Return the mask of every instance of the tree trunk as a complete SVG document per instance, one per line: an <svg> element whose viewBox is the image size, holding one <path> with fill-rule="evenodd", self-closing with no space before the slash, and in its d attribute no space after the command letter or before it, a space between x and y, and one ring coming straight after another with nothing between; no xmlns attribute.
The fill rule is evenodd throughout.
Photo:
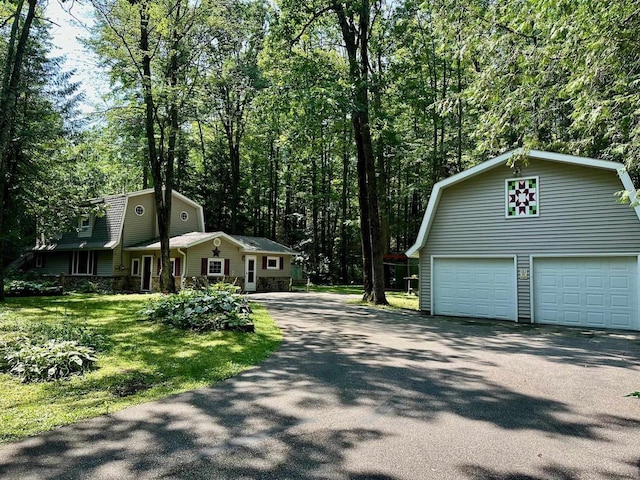
<svg viewBox="0 0 640 480"><path fill-rule="evenodd" d="M142 70L143 74L142 83L146 115L145 120L145 130L147 141L149 163L151 174L154 184L154 194L160 241L162 270L159 278L161 291L175 292L175 287L169 266L170 262L169 237L170 233L171 202L173 178L173 158L169 155L171 165L166 165L163 179L163 160L156 146L155 131L154 102L151 78L151 59L149 49L149 6L147 1L142 1L139 6L140 18L140 48L143 53L142 64ZM170 135L170 150L175 147L175 133L172 126L177 122L177 112L172 104L170 113L172 128ZM175 56L170 63L175 66Z"/></svg>
<svg viewBox="0 0 640 480"><path fill-rule="evenodd" d="M364 254L363 269L367 273L367 259L370 263L372 295L365 289L365 297L376 304L387 304L384 288L383 252L375 165L369 119L368 74L369 69L368 48L370 8L369 0L362 0L357 28L353 16L347 17L344 6L335 0L331 5L338 17L349 60L349 68L350 78L354 88L354 97L355 103L353 113L354 137L358 152L358 174L360 191L359 200L361 207L361 222ZM366 250L367 237L370 249L368 256ZM358 63L358 49L360 53L360 60ZM368 218L364 218L365 211Z"/></svg>

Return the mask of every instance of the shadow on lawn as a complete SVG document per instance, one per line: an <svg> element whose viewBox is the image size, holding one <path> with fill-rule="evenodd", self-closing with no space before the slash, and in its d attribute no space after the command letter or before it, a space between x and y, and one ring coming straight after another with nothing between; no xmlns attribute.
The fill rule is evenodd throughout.
<svg viewBox="0 0 640 480"><path fill-rule="evenodd" d="M308 300L302 305L283 295L269 300L269 310L275 318L284 313L297 321L283 323L285 338L280 351L257 368L210 388L202 389L53 431L0 449L0 477L85 478L104 476L110 478L264 478L283 479L324 478L390 480L402 478L375 471L349 471L347 457L357 448L385 440L387 434L371 420L367 428L349 426L338 421L331 427L307 431L305 427L319 420L331 405L344 411L344 422L349 420L349 409L375 406L373 415L430 422L447 413L496 426L505 430L531 430L558 437L612 441L603 429L639 429L639 419L610 415L594 418L583 416L564 403L510 389L488 379L483 370L494 366L491 361L479 361L480 351L525 353L574 364L593 363L621 366L620 348L634 344L608 336L593 345L591 337L540 332L499 325L427 319L411 313L382 311L356 306L340 306L340 315L336 315L336 303ZM574 470L567 472L554 465L544 466L539 477L499 472L473 465L462 465L459 473L468 478L491 480L559 478L574 480L589 472ZM623 355L627 366L637 368L640 356L637 343L634 350ZM383 339L388 328L399 335L401 343L396 347L387 346ZM429 344L436 341L445 343L448 352L431 351ZM463 370L460 361L468 362Z"/></svg>

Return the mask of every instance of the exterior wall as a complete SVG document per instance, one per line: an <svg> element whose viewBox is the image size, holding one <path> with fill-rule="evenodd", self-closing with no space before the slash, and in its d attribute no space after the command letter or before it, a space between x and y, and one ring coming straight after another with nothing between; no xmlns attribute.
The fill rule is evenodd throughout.
<svg viewBox="0 0 640 480"><path fill-rule="evenodd" d="M109 251L100 251L96 252L98 264L97 265L97 276L113 276L113 253L110 249Z"/></svg>
<svg viewBox="0 0 640 480"><path fill-rule="evenodd" d="M155 238L158 234L154 195L152 191L146 194L134 196L129 198L124 222L123 243L125 247L137 244ZM198 219L198 209L174 195L172 201L171 227L170 235L175 236L187 233L201 230ZM145 210L143 216L138 216L135 212L136 205L142 205ZM188 215L188 221L181 220L180 215L184 210Z"/></svg>
<svg viewBox="0 0 640 480"><path fill-rule="evenodd" d="M146 240L150 240L157 236L157 231L155 205L153 193L134 196L128 199L127 209L125 213L122 237L122 242L125 247L137 244ZM138 204L144 207L144 213L141 217L135 213L135 208Z"/></svg>
<svg viewBox="0 0 640 480"><path fill-rule="evenodd" d="M34 268L33 271L37 274L49 275L68 274L69 268L69 258L70 252L56 252L46 253L45 252L41 253L44 259L44 267L40 268Z"/></svg>
<svg viewBox="0 0 640 480"><path fill-rule="evenodd" d="M72 252L67 251L65 252L41 252L39 254L44 256L44 267L33 269L34 273L45 275L69 275L69 258ZM97 277L113 276L113 253L110 249L105 251L96 251L97 259ZM87 277L85 275L78 277Z"/></svg>
<svg viewBox="0 0 640 480"><path fill-rule="evenodd" d="M517 177L508 166L498 167L444 189L425 246L420 251L420 308L429 312L431 299L431 255L517 255L518 269L530 269L530 255L549 254L640 253L640 222L634 210L627 205L618 203L615 193L623 189L615 171L531 159L528 165L521 168L520 177L539 176L539 217L505 219L505 179ZM530 319L531 301L530 280L518 280L518 316L522 319Z"/></svg>
<svg viewBox="0 0 640 480"><path fill-rule="evenodd" d="M185 277L197 277L201 276L201 264L202 258L219 258L213 256L212 250L216 248L211 240L187 249L182 249L182 251L187 253L187 269L185 272ZM221 244L217 247L220 252L219 259L229 259L230 263L229 270L229 277L233 278L240 277L244 278L244 254L240 251L239 247L223 238L220 238ZM220 277L211 277L214 282Z"/></svg>
<svg viewBox="0 0 640 480"><path fill-rule="evenodd" d="M174 196L172 200L171 226L170 233L171 236L181 235L186 233L200 231L201 229L198 220L198 210L193 206L187 203L181 199ZM184 221L180 218L181 212L185 211L188 215L188 219Z"/></svg>

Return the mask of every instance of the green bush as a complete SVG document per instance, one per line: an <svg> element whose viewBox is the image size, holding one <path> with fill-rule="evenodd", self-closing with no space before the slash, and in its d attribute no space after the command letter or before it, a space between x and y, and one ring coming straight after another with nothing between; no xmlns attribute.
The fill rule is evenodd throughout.
<svg viewBox="0 0 640 480"><path fill-rule="evenodd" d="M34 344L46 344L49 340L74 341L81 345L92 347L96 350L104 350L107 346L106 338L102 335L96 333L85 327L77 326L67 323L39 323L31 322L27 323L14 321L0 323L0 331L4 330L8 332L5 336L9 346L19 343L23 341Z"/></svg>
<svg viewBox="0 0 640 480"><path fill-rule="evenodd" d="M67 323L63 324L38 323L32 322L27 323L9 320L0 321L0 372L7 372L19 378L24 382L41 381L49 381L81 373L93 367L96 361L95 352L106 347L106 341L104 336L92 332L86 328L71 325Z"/></svg>
<svg viewBox="0 0 640 480"><path fill-rule="evenodd" d="M52 380L64 378L76 373L81 373L92 368L97 360L93 348L80 345L77 341L59 340L54 339L42 344L34 344L26 342L5 349L4 356L4 364L11 374L18 377L24 382Z"/></svg>
<svg viewBox="0 0 640 480"><path fill-rule="evenodd" d="M6 283L4 288L6 296L13 297L42 296L58 296L63 294L63 287L58 285L54 282L21 280L11 280Z"/></svg>
<svg viewBox="0 0 640 480"><path fill-rule="evenodd" d="M195 290L185 289L176 294L165 295L158 299L150 301L149 306L140 313L147 319L160 322L180 328L198 331L219 330L232 330L251 331L250 308L242 296L231 292L225 289L212 287L202 290Z"/></svg>

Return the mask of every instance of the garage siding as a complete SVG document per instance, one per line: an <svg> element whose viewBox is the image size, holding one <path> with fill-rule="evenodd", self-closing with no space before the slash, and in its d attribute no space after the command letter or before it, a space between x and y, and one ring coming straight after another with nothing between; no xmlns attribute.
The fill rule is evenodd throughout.
<svg viewBox="0 0 640 480"><path fill-rule="evenodd" d="M530 159L529 164L521 168L520 177L539 176L539 217L505 219L505 179L516 177L508 166L495 168L443 190L425 246L420 252L420 308L429 311L431 301L431 282L430 259L432 255L517 255L518 269L529 270L531 254L553 254L636 253L640 248L640 223L634 209L619 203L615 193L621 190L621 182L614 171L534 159ZM528 279L518 280L518 296L519 318L530 319L531 304L530 283Z"/></svg>

